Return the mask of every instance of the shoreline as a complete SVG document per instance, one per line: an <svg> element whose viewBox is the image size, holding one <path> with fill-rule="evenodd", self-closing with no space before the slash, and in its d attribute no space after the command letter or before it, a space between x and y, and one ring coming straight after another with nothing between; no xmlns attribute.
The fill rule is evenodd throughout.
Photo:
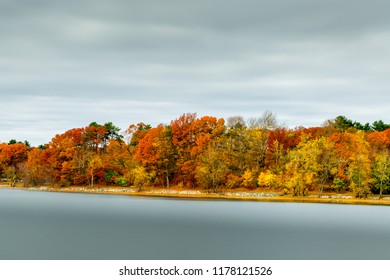
<svg viewBox="0 0 390 280"><path fill-rule="evenodd" d="M156 188L145 190L139 192L133 187L120 188L118 187L98 187L92 188L76 186L60 188L44 187L11 187L7 185L0 185L0 189L11 189L29 191L58 192L69 193L103 194L120 195L126 195L146 197L183 199L196 200L219 200L265 202L301 203L317 203L336 204L361 205L390 206L390 197L384 197L381 199L374 197L363 199L357 199L352 196L343 194L328 194L324 193L320 199L315 195L311 195L304 197L283 196L274 192L261 192L239 191L238 192L230 191L218 193L209 193L199 190L156 189Z"/></svg>

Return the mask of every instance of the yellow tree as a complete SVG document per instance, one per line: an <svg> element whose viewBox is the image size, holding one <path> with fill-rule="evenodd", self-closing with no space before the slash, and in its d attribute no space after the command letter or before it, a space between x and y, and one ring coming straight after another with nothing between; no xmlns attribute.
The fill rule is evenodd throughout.
<svg viewBox="0 0 390 280"><path fill-rule="evenodd" d="M317 186L319 187L319 195L321 197L325 182L330 178L330 176L336 172L336 162L333 155L333 144L323 137L308 141L306 139L303 135L303 139L297 147L297 149L290 152L290 160L287 166L287 180L286 184L294 195L307 195L310 187Z"/></svg>
<svg viewBox="0 0 390 280"><path fill-rule="evenodd" d="M351 162L348 168L348 173L350 180L350 187L356 198L366 198L370 192L370 185L372 181L370 175L371 175L370 166L370 162L368 154L362 153L359 152L351 158Z"/></svg>
<svg viewBox="0 0 390 280"><path fill-rule="evenodd" d="M228 118L227 123L226 152L226 162L229 168L234 175L238 178L242 177L245 172L246 166L246 161L248 149L248 145L247 128L244 121L242 117L238 116L235 116Z"/></svg>
<svg viewBox="0 0 390 280"><path fill-rule="evenodd" d="M269 170L265 170L267 171L263 171L259 174L258 181L258 185L261 187L278 187L278 176L274 174Z"/></svg>
<svg viewBox="0 0 390 280"><path fill-rule="evenodd" d="M134 186L138 188L138 192L142 191L142 187L148 184L150 184L149 183L151 179L151 174L147 172L145 168L142 166L137 166L139 167L135 167L132 171L133 179Z"/></svg>
<svg viewBox="0 0 390 280"><path fill-rule="evenodd" d="M96 174L95 175L96 171L102 168L103 164L102 160L100 156L96 154L92 155L91 155L88 161L87 166L87 175L89 182L90 187L93 188Z"/></svg>
<svg viewBox="0 0 390 280"><path fill-rule="evenodd" d="M265 165L265 157L267 146L267 139L268 133L266 130L259 128L253 127L251 128L247 128L244 132L244 137L245 149L241 150L243 157L243 166L245 170L241 177L242 181L242 186L252 188L258 187L258 178Z"/></svg>
<svg viewBox="0 0 390 280"><path fill-rule="evenodd" d="M361 131L357 131L355 135L355 146L351 154L347 171L349 176L350 182L350 187L354 194L358 198L366 198L371 192L370 187L372 183L371 170L371 165L369 145L365 138L365 133Z"/></svg>
<svg viewBox="0 0 390 280"><path fill-rule="evenodd" d="M238 116L235 116L228 118L227 125L228 128L226 136L226 164L230 170L227 185L232 188L241 185L245 187L252 188L257 187L257 179L265 164L265 155L267 147L267 141L268 131L260 126L256 119L250 119L248 128L242 117Z"/></svg>
<svg viewBox="0 0 390 280"><path fill-rule="evenodd" d="M302 143L299 145L297 150L290 151L289 155L290 159L286 166L286 172L287 176L286 185L294 196L307 195L309 190L309 187L316 183L317 178L316 176L320 168L317 160L318 154L312 142L308 142L306 143Z"/></svg>
<svg viewBox="0 0 390 280"><path fill-rule="evenodd" d="M384 190L390 187L390 154L388 150L384 150L376 155L375 154L374 160L372 166L373 176L375 183L375 184L379 189L379 198L381 198Z"/></svg>
<svg viewBox="0 0 390 280"><path fill-rule="evenodd" d="M224 150L223 143L216 141L217 142L210 143L206 150L202 154L199 158L199 164L196 169L196 177L198 181L202 186L206 187L208 191L218 192L218 188L222 185L223 181L225 180L228 169L224 160L223 154Z"/></svg>
<svg viewBox="0 0 390 280"><path fill-rule="evenodd" d="M328 138L322 137L316 140L315 146L315 150L319 151L317 160L319 164L318 177L319 189L318 193L318 197L321 197L324 189L325 184L337 173L337 162L334 151L334 146L333 142L329 141Z"/></svg>

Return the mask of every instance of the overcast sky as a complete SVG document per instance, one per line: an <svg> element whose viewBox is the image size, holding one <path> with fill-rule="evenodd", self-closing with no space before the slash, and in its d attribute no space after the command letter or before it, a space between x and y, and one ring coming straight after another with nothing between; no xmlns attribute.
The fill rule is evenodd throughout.
<svg viewBox="0 0 390 280"><path fill-rule="evenodd" d="M111 121L124 130L131 124L142 121L149 124L167 123L184 113L192 112L226 118L233 115L257 117L267 110L271 111L290 127L320 125L327 119L342 115L364 123L382 119L389 124L390 94L390 0L322 0L190 0L93 0L0 0L0 143L12 139L27 140L36 145L49 142L54 135L75 127L83 127L94 121L101 123Z"/></svg>

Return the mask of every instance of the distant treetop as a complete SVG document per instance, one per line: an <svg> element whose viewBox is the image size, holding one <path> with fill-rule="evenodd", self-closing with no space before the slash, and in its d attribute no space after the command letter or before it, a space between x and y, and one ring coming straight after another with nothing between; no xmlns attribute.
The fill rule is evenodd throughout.
<svg viewBox="0 0 390 280"><path fill-rule="evenodd" d="M338 116L332 121L330 121L330 124L340 131L346 131L350 129L354 129L363 131L368 132L376 131L380 132L390 128L390 124L385 124L382 120L374 121L372 125L369 123L364 124L364 125L359 122L351 120L344 116Z"/></svg>

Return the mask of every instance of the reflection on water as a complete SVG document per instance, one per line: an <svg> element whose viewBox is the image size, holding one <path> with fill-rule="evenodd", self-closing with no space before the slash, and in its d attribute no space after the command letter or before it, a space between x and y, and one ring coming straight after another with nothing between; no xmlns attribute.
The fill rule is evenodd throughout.
<svg viewBox="0 0 390 280"><path fill-rule="evenodd" d="M390 207L313 204L269 203L228 201L204 201L144 198L127 196L33 192L2 189L0 193L0 259L390 259Z"/></svg>

